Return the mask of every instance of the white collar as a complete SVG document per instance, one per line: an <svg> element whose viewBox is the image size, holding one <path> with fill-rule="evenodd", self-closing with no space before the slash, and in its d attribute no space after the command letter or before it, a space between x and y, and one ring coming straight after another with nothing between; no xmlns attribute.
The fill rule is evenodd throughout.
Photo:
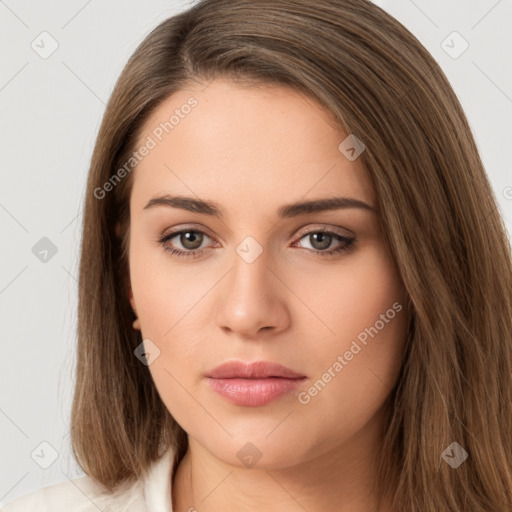
<svg viewBox="0 0 512 512"><path fill-rule="evenodd" d="M171 481L173 465L174 449L170 449L165 452L163 456L152 465L144 484L144 495L148 511L153 512L172 512Z"/></svg>

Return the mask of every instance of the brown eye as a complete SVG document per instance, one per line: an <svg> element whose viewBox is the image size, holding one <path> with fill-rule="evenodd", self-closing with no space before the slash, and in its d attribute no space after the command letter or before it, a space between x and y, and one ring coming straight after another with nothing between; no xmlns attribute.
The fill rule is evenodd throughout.
<svg viewBox="0 0 512 512"><path fill-rule="evenodd" d="M205 247L201 247L205 238L210 240L210 237L200 230L190 229L185 229L180 231L176 231L165 236L159 240L165 251L177 256L187 258L194 258L199 256L208 249Z"/></svg>
<svg viewBox="0 0 512 512"><path fill-rule="evenodd" d="M186 231L182 232L178 235L179 237L179 241L185 249L190 250L195 250L200 247L203 240L203 234L197 231Z"/></svg>
<svg viewBox="0 0 512 512"><path fill-rule="evenodd" d="M205 232L195 229L184 229L180 231L176 231L162 237L158 242L163 246L164 250L178 257L189 258L198 258L208 251L208 246L201 247L206 239L213 240ZM318 229L303 235L299 240L308 239L311 248L305 248L316 256L325 257L333 256L339 253L345 252L347 253L353 249L356 243L356 239L344 236L338 233L331 231ZM334 243L334 249L332 249L333 243L337 241L339 244ZM297 246L297 241L293 246Z"/></svg>
<svg viewBox="0 0 512 512"><path fill-rule="evenodd" d="M299 240L307 240L311 247L307 249L319 256L331 256L336 253L347 252L353 248L356 242L355 238L347 237L335 232L324 230L317 230L315 231L311 231L303 235ZM334 241L334 247L333 249L333 243Z"/></svg>
<svg viewBox="0 0 512 512"><path fill-rule="evenodd" d="M308 235L312 245L314 249L319 250L325 250L330 246L333 239L332 235L324 232L313 233Z"/></svg>

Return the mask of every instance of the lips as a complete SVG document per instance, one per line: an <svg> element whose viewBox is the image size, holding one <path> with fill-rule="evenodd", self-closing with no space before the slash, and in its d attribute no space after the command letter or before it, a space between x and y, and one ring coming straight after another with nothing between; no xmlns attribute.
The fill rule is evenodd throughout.
<svg viewBox="0 0 512 512"><path fill-rule="evenodd" d="M306 380L305 376L279 364L265 361L259 361L252 363L245 363L238 361L230 361L219 366L206 375L206 379L210 385L211 389L230 402L240 406L255 407L266 405L280 397L291 393Z"/></svg>
<svg viewBox="0 0 512 512"><path fill-rule="evenodd" d="M220 365L205 376L212 378L219 379L241 378L246 379L263 379L273 377L277 377L291 379L299 379L305 376L277 363L262 361L258 361L251 363L245 363L238 361L230 361Z"/></svg>

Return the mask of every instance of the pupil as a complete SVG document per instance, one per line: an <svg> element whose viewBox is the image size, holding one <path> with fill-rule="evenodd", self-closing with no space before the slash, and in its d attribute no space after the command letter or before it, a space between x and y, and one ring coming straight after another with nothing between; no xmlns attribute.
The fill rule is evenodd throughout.
<svg viewBox="0 0 512 512"><path fill-rule="evenodd" d="M182 245L188 249L193 250L198 248L201 244L201 236L199 233L191 231L192 232L186 232L181 235L182 240L181 241ZM315 233L309 236L313 239L312 245L319 250L329 248L332 237L331 235L324 233Z"/></svg>
<svg viewBox="0 0 512 512"><path fill-rule="evenodd" d="M191 250L197 249L201 244L200 234L195 232L186 232L181 235L182 240L181 241L181 242L184 247ZM199 241L199 243L197 243L196 237Z"/></svg>
<svg viewBox="0 0 512 512"><path fill-rule="evenodd" d="M331 240L332 236L328 234L324 233L316 233L312 235L315 242L311 244L315 247L315 244L315 243L319 242L321 243L315 248L320 249L325 249L329 247Z"/></svg>

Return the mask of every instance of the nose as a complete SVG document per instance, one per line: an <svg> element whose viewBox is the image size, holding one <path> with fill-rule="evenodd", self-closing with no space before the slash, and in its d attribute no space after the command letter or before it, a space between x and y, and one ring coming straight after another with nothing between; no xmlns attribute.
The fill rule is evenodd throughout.
<svg viewBox="0 0 512 512"><path fill-rule="evenodd" d="M275 270L270 268L265 251L254 261L249 263L237 255L234 256L233 266L228 274L219 285L216 301L216 324L227 333L247 339L255 339L262 336L266 332L275 334L286 329L290 323L290 314L287 304L287 292L290 293Z"/></svg>

